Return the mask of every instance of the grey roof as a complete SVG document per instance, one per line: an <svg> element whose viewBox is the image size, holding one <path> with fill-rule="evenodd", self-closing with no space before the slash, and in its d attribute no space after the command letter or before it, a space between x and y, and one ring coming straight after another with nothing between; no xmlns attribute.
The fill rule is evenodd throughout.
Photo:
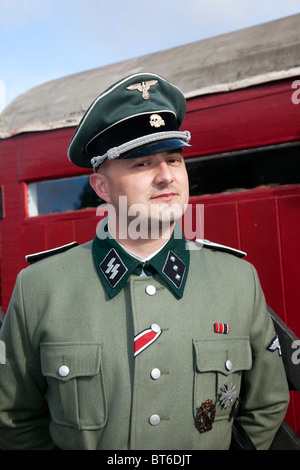
<svg viewBox="0 0 300 470"><path fill-rule="evenodd" d="M6 138L20 133L74 126L76 126L90 103L103 91L114 82L132 73L144 71L157 73L168 79L182 90L186 97L244 87L256 83L300 74L300 14L292 16L184 45L79 73L48 82L34 88L19 96L0 113L0 138Z"/></svg>

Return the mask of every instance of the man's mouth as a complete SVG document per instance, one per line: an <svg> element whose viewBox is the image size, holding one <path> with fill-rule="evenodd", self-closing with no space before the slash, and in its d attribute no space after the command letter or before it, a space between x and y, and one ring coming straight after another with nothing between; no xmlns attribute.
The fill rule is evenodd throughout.
<svg viewBox="0 0 300 470"><path fill-rule="evenodd" d="M151 197L151 200L159 200L166 201L171 200L178 195L176 194L178 193L171 192L167 192L169 193L162 193L158 195Z"/></svg>

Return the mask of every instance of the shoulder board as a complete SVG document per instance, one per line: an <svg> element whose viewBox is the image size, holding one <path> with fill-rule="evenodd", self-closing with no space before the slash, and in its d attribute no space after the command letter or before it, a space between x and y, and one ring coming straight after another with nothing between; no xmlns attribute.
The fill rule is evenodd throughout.
<svg viewBox="0 0 300 470"><path fill-rule="evenodd" d="M78 242L75 242L75 241L68 244L52 249L45 251L27 255L25 257L26 261L31 264L56 254L62 253L78 245Z"/></svg>
<svg viewBox="0 0 300 470"><path fill-rule="evenodd" d="M212 242L208 240L200 239L196 239L195 242L202 245L203 247L218 251L226 252L232 254L241 258L247 256L247 253L237 249L220 244Z"/></svg>

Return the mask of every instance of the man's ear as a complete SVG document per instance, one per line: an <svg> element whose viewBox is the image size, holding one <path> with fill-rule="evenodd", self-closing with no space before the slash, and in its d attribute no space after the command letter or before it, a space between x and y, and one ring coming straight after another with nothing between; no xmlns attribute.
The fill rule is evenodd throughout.
<svg viewBox="0 0 300 470"><path fill-rule="evenodd" d="M107 189L107 179L104 174L100 173L92 173L90 176L90 184L98 196L102 199L108 203L110 203L110 202Z"/></svg>

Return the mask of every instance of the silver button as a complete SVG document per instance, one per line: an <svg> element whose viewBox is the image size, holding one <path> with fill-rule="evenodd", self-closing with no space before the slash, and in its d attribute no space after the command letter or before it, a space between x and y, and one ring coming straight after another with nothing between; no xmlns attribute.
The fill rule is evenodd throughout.
<svg viewBox="0 0 300 470"><path fill-rule="evenodd" d="M152 378L152 379L156 380L160 378L161 374L161 372L158 368L154 368L154 370L153 368L150 374Z"/></svg>
<svg viewBox="0 0 300 470"><path fill-rule="evenodd" d="M150 415L149 421L151 425L155 426L159 424L160 422L160 417L158 415L154 414L151 417Z"/></svg>
<svg viewBox="0 0 300 470"><path fill-rule="evenodd" d="M65 377L69 374L70 371L68 367L69 366L63 365L59 368L58 372L60 376Z"/></svg>
<svg viewBox="0 0 300 470"><path fill-rule="evenodd" d="M152 331L157 332L155 333L159 333L161 330L160 326L156 324L152 324L151 327Z"/></svg>
<svg viewBox="0 0 300 470"><path fill-rule="evenodd" d="M232 369L232 362L229 360L227 360L225 364L226 369L229 371L233 370Z"/></svg>
<svg viewBox="0 0 300 470"><path fill-rule="evenodd" d="M151 296L154 295L155 295L156 291L156 290L155 286L151 285L148 285L146 288L146 293Z"/></svg>

